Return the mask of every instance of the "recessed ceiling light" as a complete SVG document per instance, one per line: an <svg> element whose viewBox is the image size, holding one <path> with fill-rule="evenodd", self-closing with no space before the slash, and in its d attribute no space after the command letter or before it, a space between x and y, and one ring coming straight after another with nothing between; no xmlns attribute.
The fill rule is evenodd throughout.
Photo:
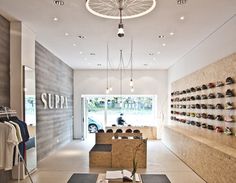
<svg viewBox="0 0 236 183"><path fill-rule="evenodd" d="M181 15L180 20L184 20L185 18L186 17L182 16Z"/></svg>
<svg viewBox="0 0 236 183"><path fill-rule="evenodd" d="M158 56L161 52L159 51L157 52Z"/></svg>
<svg viewBox="0 0 236 183"><path fill-rule="evenodd" d="M73 46L77 46L76 43L73 43Z"/></svg>
<svg viewBox="0 0 236 183"><path fill-rule="evenodd" d="M172 32L168 33L172 36L174 35L174 32Z"/></svg>
<svg viewBox="0 0 236 183"><path fill-rule="evenodd" d="M82 50L81 52L80 50L79 54L83 54Z"/></svg>
<svg viewBox="0 0 236 183"><path fill-rule="evenodd" d="M158 38L164 38L166 36L162 35L159 35Z"/></svg>
<svg viewBox="0 0 236 183"><path fill-rule="evenodd" d="M163 43L162 46L165 47L166 45L166 43Z"/></svg>
<svg viewBox="0 0 236 183"><path fill-rule="evenodd" d="M83 35L79 35L78 38L80 39L84 39L87 38Z"/></svg>
<svg viewBox="0 0 236 183"><path fill-rule="evenodd" d="M69 36L69 32L68 34L66 31L65 36Z"/></svg>
<svg viewBox="0 0 236 183"><path fill-rule="evenodd" d="M64 1L60 0L55 0L53 1L55 5L58 5L63 6L64 5Z"/></svg>
<svg viewBox="0 0 236 183"><path fill-rule="evenodd" d="M54 21L58 21L59 19L56 17L53 18Z"/></svg>

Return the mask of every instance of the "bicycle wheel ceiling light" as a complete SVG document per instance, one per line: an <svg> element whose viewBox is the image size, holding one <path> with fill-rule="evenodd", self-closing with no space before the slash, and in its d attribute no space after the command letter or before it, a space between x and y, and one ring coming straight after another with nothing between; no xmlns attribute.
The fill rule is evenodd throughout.
<svg viewBox="0 0 236 183"><path fill-rule="evenodd" d="M120 17L119 6L120 8L119 0L87 0L86 3L86 7L88 11L97 16L105 18L114 19L119 19ZM123 0L122 10L123 12L122 18L125 19L134 18L142 16L147 14L152 11L155 7L156 5L156 1L154 0Z"/></svg>

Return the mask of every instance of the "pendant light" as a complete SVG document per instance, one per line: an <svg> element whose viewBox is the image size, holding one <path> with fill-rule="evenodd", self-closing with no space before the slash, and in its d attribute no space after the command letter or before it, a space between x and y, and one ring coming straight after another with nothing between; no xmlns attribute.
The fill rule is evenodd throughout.
<svg viewBox="0 0 236 183"><path fill-rule="evenodd" d="M122 19L123 4L123 0L119 0L119 10L120 18L120 22L118 26L118 34L117 32L118 37L124 37L124 27Z"/></svg>
<svg viewBox="0 0 236 183"><path fill-rule="evenodd" d="M130 91L133 93L134 92L134 88L133 73L133 40L131 40L131 47L130 62L131 65L130 70L130 87L131 87Z"/></svg>
<svg viewBox="0 0 236 183"><path fill-rule="evenodd" d="M106 94L110 94L108 93L112 90L109 89L112 87L109 87L109 52L108 43L107 45L107 58L106 73Z"/></svg>

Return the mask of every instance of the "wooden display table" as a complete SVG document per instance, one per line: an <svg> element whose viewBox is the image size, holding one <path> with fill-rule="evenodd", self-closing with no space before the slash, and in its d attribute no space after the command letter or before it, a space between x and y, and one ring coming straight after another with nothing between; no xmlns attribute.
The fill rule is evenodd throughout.
<svg viewBox="0 0 236 183"><path fill-rule="evenodd" d="M132 129L132 131L135 130L139 130L145 140L147 138L149 140L157 140L157 128L153 126L108 126L107 125L106 130L108 129L112 129L114 133L118 129L122 129L123 133L124 132L128 129Z"/></svg>

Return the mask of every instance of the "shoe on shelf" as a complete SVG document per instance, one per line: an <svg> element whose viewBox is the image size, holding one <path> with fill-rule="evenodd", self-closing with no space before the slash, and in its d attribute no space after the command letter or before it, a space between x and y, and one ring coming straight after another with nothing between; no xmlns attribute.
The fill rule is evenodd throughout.
<svg viewBox="0 0 236 183"><path fill-rule="evenodd" d="M201 87L200 86L196 86L198 87L195 87L196 91L201 91Z"/></svg>
<svg viewBox="0 0 236 183"><path fill-rule="evenodd" d="M210 114L208 114L207 118L211 120L214 120L215 118L215 116Z"/></svg>
<svg viewBox="0 0 236 183"><path fill-rule="evenodd" d="M209 125L206 127L210 130L214 130L214 126L213 125Z"/></svg>
<svg viewBox="0 0 236 183"><path fill-rule="evenodd" d="M206 96L205 94L201 96L201 99L204 100L208 99L207 94Z"/></svg>
<svg viewBox="0 0 236 183"><path fill-rule="evenodd" d="M191 107L191 109L195 109L196 108L195 104L192 104Z"/></svg>
<svg viewBox="0 0 236 183"><path fill-rule="evenodd" d="M197 100L201 100L201 96L199 95L198 95L194 98Z"/></svg>
<svg viewBox="0 0 236 183"><path fill-rule="evenodd" d="M193 96L191 96L191 100L193 100L194 102L195 98L194 96Z"/></svg>
<svg viewBox="0 0 236 183"><path fill-rule="evenodd" d="M197 118L201 118L201 114L199 113L197 113L196 116Z"/></svg>
<svg viewBox="0 0 236 183"><path fill-rule="evenodd" d="M191 115L190 113L191 117L195 117L195 113L191 113Z"/></svg>
<svg viewBox="0 0 236 183"><path fill-rule="evenodd" d="M183 89L182 94L186 94L186 91L184 90Z"/></svg>
<svg viewBox="0 0 236 183"><path fill-rule="evenodd" d="M232 77L228 77L226 80L226 85L229 85L234 83L234 79Z"/></svg>
<svg viewBox="0 0 236 183"><path fill-rule="evenodd" d="M186 93L190 93L191 92L189 88L188 90L187 88Z"/></svg>
<svg viewBox="0 0 236 183"><path fill-rule="evenodd" d="M220 81L219 80L216 84L216 87L220 87L224 86L224 83Z"/></svg>
<svg viewBox="0 0 236 183"><path fill-rule="evenodd" d="M191 125L195 126L194 125L197 123L195 121L191 121Z"/></svg>
<svg viewBox="0 0 236 183"><path fill-rule="evenodd" d="M227 102L225 106L226 111L227 110L231 110L234 109L233 103Z"/></svg>
<svg viewBox="0 0 236 183"><path fill-rule="evenodd" d="M226 127L224 131L225 134L228 135L233 135L232 129L230 127Z"/></svg>
<svg viewBox="0 0 236 183"><path fill-rule="evenodd" d="M217 98L224 98L224 94L221 93L217 93Z"/></svg>
<svg viewBox="0 0 236 183"><path fill-rule="evenodd" d="M208 89L209 88L205 85L202 85L201 89L204 90Z"/></svg>
<svg viewBox="0 0 236 183"><path fill-rule="evenodd" d="M213 83L209 83L208 86L208 88L214 88L215 86L215 84Z"/></svg>
<svg viewBox="0 0 236 183"><path fill-rule="evenodd" d="M207 124L206 123L202 123L201 127L202 125L202 128L207 128Z"/></svg>
<svg viewBox="0 0 236 183"><path fill-rule="evenodd" d="M224 117L221 115L217 115L215 119L218 121L224 121Z"/></svg>
<svg viewBox="0 0 236 183"><path fill-rule="evenodd" d="M207 105L205 104L201 104L201 108L203 109L207 109Z"/></svg>
<svg viewBox="0 0 236 183"><path fill-rule="evenodd" d="M217 104L215 108L218 109L222 109L220 110L224 109L224 106L221 104Z"/></svg>
<svg viewBox="0 0 236 183"><path fill-rule="evenodd" d="M209 116L205 113L203 113L201 114L202 118L207 119L208 117Z"/></svg>
<svg viewBox="0 0 236 183"><path fill-rule="evenodd" d="M199 109L201 109L201 105L200 104L196 104L196 108Z"/></svg>
<svg viewBox="0 0 236 183"><path fill-rule="evenodd" d="M192 91L190 92L196 92L196 90L193 86L190 90Z"/></svg>
<svg viewBox="0 0 236 183"><path fill-rule="evenodd" d="M221 133L225 132L224 131L224 129L222 127L218 126L215 128L216 132Z"/></svg>
<svg viewBox="0 0 236 183"><path fill-rule="evenodd" d="M196 122L196 126L199 127L201 127L201 123L200 122Z"/></svg>
<svg viewBox="0 0 236 183"><path fill-rule="evenodd" d="M209 109L215 109L215 106L212 104L208 104L207 107Z"/></svg>
<svg viewBox="0 0 236 183"><path fill-rule="evenodd" d="M225 116L224 121L227 122L234 122L234 120L232 116Z"/></svg>
<svg viewBox="0 0 236 183"><path fill-rule="evenodd" d="M234 97L235 95L234 96L234 91L230 89L229 88L226 92L226 97Z"/></svg>
<svg viewBox="0 0 236 183"><path fill-rule="evenodd" d="M187 97L186 100L186 101L190 101L191 99L191 97Z"/></svg>
<svg viewBox="0 0 236 183"><path fill-rule="evenodd" d="M214 93L210 93L208 96L209 99L213 99L216 98L215 94Z"/></svg>

